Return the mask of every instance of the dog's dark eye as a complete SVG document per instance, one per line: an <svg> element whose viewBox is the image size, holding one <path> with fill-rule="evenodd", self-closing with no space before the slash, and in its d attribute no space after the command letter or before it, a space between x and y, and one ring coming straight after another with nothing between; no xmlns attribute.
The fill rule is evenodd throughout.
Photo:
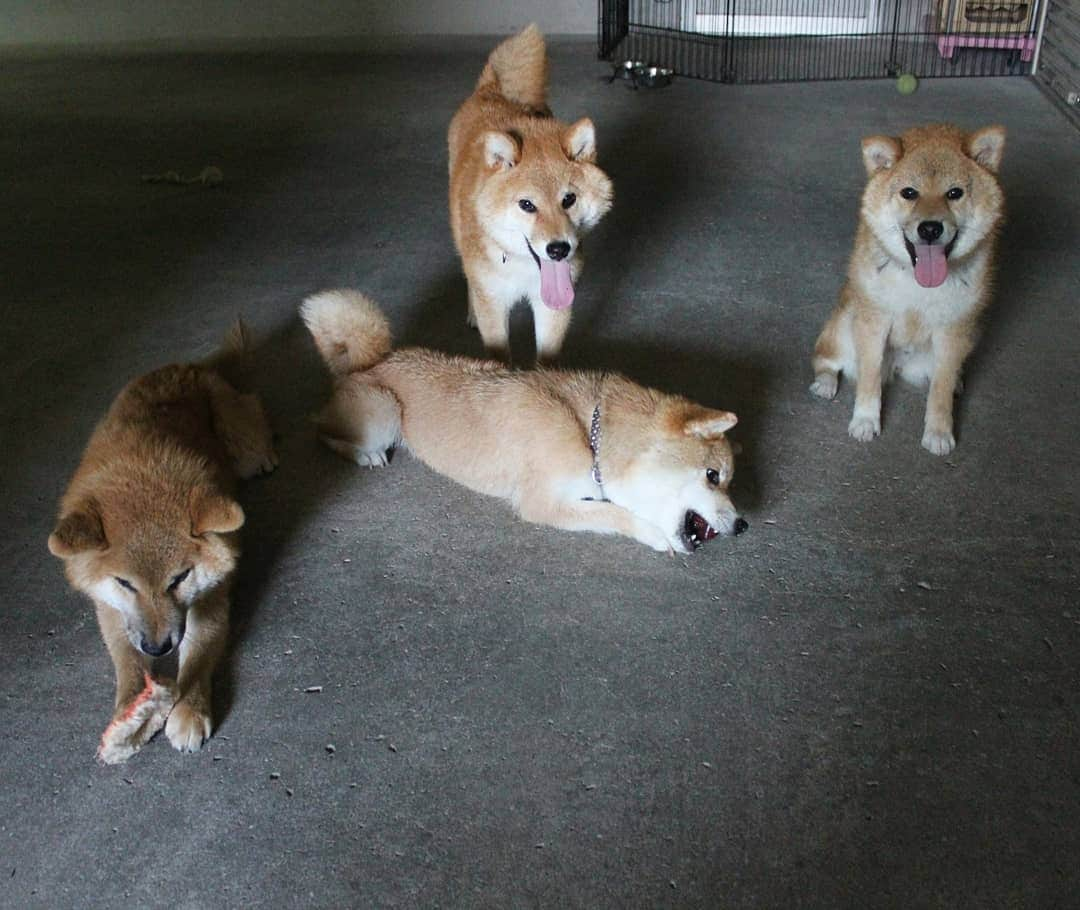
<svg viewBox="0 0 1080 910"><path fill-rule="evenodd" d="M188 576L191 571L190 567L173 577L173 578L168 586L167 591L174 591Z"/></svg>
<svg viewBox="0 0 1080 910"><path fill-rule="evenodd" d="M519 202L519 207L524 211L528 213L535 213L537 209L533 202L528 199L521 199Z"/></svg>
<svg viewBox="0 0 1080 910"><path fill-rule="evenodd" d="M709 468L706 472L706 475L708 483L714 486L718 486L720 483L720 476L718 470Z"/></svg>
<svg viewBox="0 0 1080 910"><path fill-rule="evenodd" d="M906 200L913 200L919 197L919 193L915 188L909 186L900 190L900 196Z"/></svg>
<svg viewBox="0 0 1080 910"><path fill-rule="evenodd" d="M131 591L133 593L137 593L135 587L127 580L119 577L115 577L116 582L122 587L127 590Z"/></svg>
<svg viewBox="0 0 1080 910"><path fill-rule="evenodd" d="M568 209L574 205L577 197L573 192L569 192L563 197L561 205L564 209Z"/></svg>
<svg viewBox="0 0 1080 910"><path fill-rule="evenodd" d="M959 187L953 187L948 190L945 197L950 200L959 200L964 194L964 190Z"/></svg>

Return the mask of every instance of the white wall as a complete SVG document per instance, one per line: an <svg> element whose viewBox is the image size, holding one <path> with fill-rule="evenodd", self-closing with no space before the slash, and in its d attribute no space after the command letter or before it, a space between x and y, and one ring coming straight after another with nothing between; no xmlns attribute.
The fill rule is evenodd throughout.
<svg viewBox="0 0 1080 910"><path fill-rule="evenodd" d="M535 20L548 34L596 34L597 0L306 0L138 0L0 0L0 44L46 43L85 44L131 41L202 41L228 39L296 38L404 34L507 34Z"/></svg>

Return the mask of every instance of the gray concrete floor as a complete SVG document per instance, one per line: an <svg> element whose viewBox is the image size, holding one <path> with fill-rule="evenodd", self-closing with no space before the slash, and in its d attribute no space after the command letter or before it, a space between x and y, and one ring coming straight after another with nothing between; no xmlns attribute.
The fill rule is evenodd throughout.
<svg viewBox="0 0 1080 910"><path fill-rule="evenodd" d="M401 340L476 355L480 341L464 324L464 290L446 222L444 128L475 79L488 44L464 39L443 46L6 59L0 84L3 290L0 471L6 532L0 544L0 708L7 733L0 762L0 903L8 907L239 906L1053 907L1074 904L1080 885L1078 489L1078 135L1026 79L927 81L908 98L884 82L727 87L683 80L653 94L605 84L590 42L555 43L552 105L565 117L592 114L618 201L593 238L565 359L569 364L619 369L644 382L738 412L744 448L734 491L752 529L687 558L665 558L627 540L563 533L518 522L505 505L453 486L404 454L379 472L359 470L320 448L307 422L328 384L294 313L304 294L329 286L359 286L384 304ZM96 419L125 380L167 361L205 356L239 313L265 337L262 386L280 436L281 469L246 487L246 552L234 605L237 632L220 688L219 728L201 755L179 756L159 737L124 767L100 768L92 756L111 707L111 669L88 604L69 591L45 544L58 498ZM888 393L883 438L865 447L846 437L850 389L831 405L809 398L809 351L841 283L861 185L860 136L938 119L1010 128L1003 178L1009 204L997 301L970 367L954 456L938 460L919 448L923 394L900 386ZM139 175L174 169L190 176L211 163L225 171L221 189L145 185Z"/></svg>

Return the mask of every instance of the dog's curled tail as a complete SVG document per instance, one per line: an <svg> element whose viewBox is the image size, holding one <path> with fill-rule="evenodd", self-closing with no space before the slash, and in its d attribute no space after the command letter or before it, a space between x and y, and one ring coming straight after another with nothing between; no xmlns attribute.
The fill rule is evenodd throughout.
<svg viewBox="0 0 1080 910"><path fill-rule="evenodd" d="M516 35L499 44L490 55L477 84L477 90L493 87L509 100L540 110L546 110L547 80L547 62L544 38L535 23L528 26Z"/></svg>
<svg viewBox="0 0 1080 910"><path fill-rule="evenodd" d="M250 327L238 316L224 335L218 350L202 361L202 365L217 372L236 388L242 390L250 390L254 380L253 375L255 371L255 344Z"/></svg>
<svg viewBox="0 0 1080 910"><path fill-rule="evenodd" d="M364 295L354 290L343 289L320 292L305 299L300 308L300 316L309 330L322 357L333 375L340 376L368 369L384 358L391 351L391 334L388 322L375 303Z"/></svg>

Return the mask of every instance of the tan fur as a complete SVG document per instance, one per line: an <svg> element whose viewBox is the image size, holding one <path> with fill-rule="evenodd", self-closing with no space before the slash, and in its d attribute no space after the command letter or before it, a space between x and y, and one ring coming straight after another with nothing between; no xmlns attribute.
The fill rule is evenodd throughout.
<svg viewBox="0 0 1080 910"><path fill-rule="evenodd" d="M541 302L540 268L533 256L555 260L547 251L552 242L567 242L571 249L566 259L575 282L582 265L579 235L597 223L611 206L611 182L595 163L596 149L593 125L586 117L569 126L552 117L546 102L547 67L543 37L533 24L493 50L472 95L456 113L449 128L450 224L469 287L468 323L478 327L489 354L508 360L508 314L518 299L527 298L533 310L538 359L557 357L570 321L570 307L554 310ZM536 207L532 214L519 208L525 198ZM571 193L577 198L568 208L562 206Z"/></svg>
<svg viewBox="0 0 1080 910"><path fill-rule="evenodd" d="M509 500L524 519L567 529L625 534L659 550L688 551L694 543L685 532L687 512L698 512L717 533L736 533L745 527L726 493L733 471L733 449L723 434L737 422L731 413L704 408L685 399L644 388L616 374L546 370L513 372L499 362L447 356L419 348L399 350L373 362L366 338L385 331L385 321L375 305L356 292L327 292L306 300L300 310L321 351L357 350L355 359L332 357L326 360L336 374L335 394L317 418L324 440L338 453L369 466L386 464L386 450L401 443L429 466L473 490ZM593 481L589 434L593 412L599 404L601 416L599 458L603 488ZM706 475L715 469L715 483Z"/></svg>
<svg viewBox="0 0 1080 910"><path fill-rule="evenodd" d="M167 366L131 382L119 395L95 430L60 505L58 522L48 541L50 551L63 560L70 584L95 602L100 629L116 670L115 716L102 737L98 758L109 764L127 759L164 726L169 740L179 751L197 751L211 732L211 676L226 643L228 624L228 587L239 551L237 533L245 518L234 497L235 478L272 470L277 462L266 417L256 396L239 392L207 365ZM224 368L246 341L239 326L219 364Z"/></svg>
<svg viewBox="0 0 1080 910"><path fill-rule="evenodd" d="M978 320L991 296L996 240L1004 209L1003 195L996 177L1004 145L1004 129L994 125L967 135L955 126L937 125L909 130L900 137L872 136L863 141L863 157L870 178L863 196L856 240L840 302L823 329L814 350L812 393L829 399L836 394L839 372L855 373L855 411L848 430L856 439L869 440L880 433L881 383L895 372L912 382L930 382L922 445L934 454L946 454L954 449L953 399L963 363L976 342ZM923 224L943 226L939 242L949 250L947 276L941 285L927 288L916 281L912 258L918 237ZM900 194L910 187L918 196L907 200ZM959 198L948 198L957 188L963 192Z"/></svg>

